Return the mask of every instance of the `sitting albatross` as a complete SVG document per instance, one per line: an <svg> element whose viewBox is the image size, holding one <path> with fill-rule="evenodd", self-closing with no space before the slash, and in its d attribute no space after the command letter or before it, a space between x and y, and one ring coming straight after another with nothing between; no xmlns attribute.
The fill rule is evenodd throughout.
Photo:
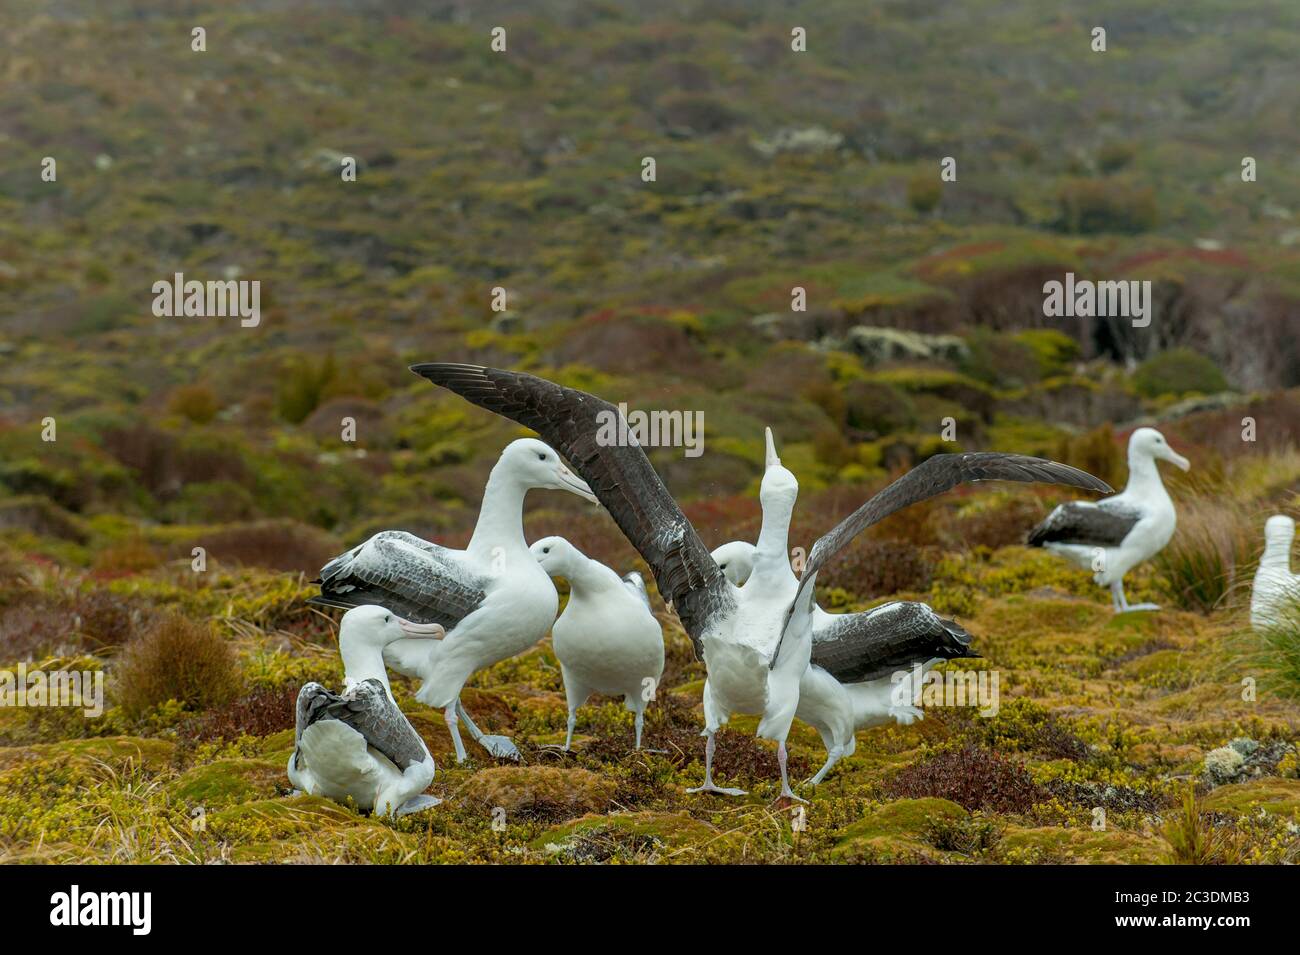
<svg viewBox="0 0 1300 955"><path fill-rule="evenodd" d="M1042 547L1094 572L1094 582L1110 588L1115 612L1159 610L1156 604L1129 605L1123 590L1123 577L1130 569L1154 556L1167 545L1176 527L1176 512L1157 470L1156 459L1167 460L1187 472L1191 462L1171 449L1163 435L1154 429L1145 426L1134 431L1128 445L1129 480L1124 492L1095 502L1073 501L1059 505L1029 534L1028 546Z"/></svg>
<svg viewBox="0 0 1300 955"><path fill-rule="evenodd" d="M714 695L704 703L715 718L725 706L737 706L736 711L762 714L758 735L777 742L783 795L792 796L785 773L784 742L798 702L798 686L811 654L811 587L818 568L849 544L860 531L898 510L967 482L994 479L1058 482L1108 492L1108 485L1077 469L1036 458L994 453L936 455L880 492L815 544L799 587L790 587L786 537L797 489L795 477L782 467L768 469L760 497L765 511L750 584L740 590L729 582L657 475L642 449L634 441L618 444L600 440L605 424L619 421L619 409L598 397L526 374L466 364L421 363L411 370L483 407L535 430L571 462L651 569L661 594L675 611L705 666ZM715 738L707 725L705 791L718 791L710 777Z"/></svg>
<svg viewBox="0 0 1300 955"><path fill-rule="evenodd" d="M477 524L466 550L453 550L401 531L384 531L327 563L320 573L320 594L308 602L344 608L368 604L384 605L421 627L407 627L414 636L391 643L384 651L385 662L398 672L424 681L415 698L424 704L443 709L459 763L466 758L457 723L463 720L472 737L496 757L519 758L519 751L507 737L482 734L458 699L465 682L477 671L522 652L542 640L555 618L559 600L554 584L529 551L523 532L523 501L531 488L563 489L595 503L589 487L570 472L553 449L539 440L526 438L511 442L503 451L486 484Z"/></svg>
<svg viewBox="0 0 1300 955"><path fill-rule="evenodd" d="M1295 521L1286 515L1273 515L1265 522L1265 548L1253 581L1250 614L1252 628L1260 632L1288 622L1287 604L1300 601L1300 575L1292 573L1290 566L1290 553L1295 534Z"/></svg>
<svg viewBox="0 0 1300 955"><path fill-rule="evenodd" d="M564 578L570 583L570 596L563 613L552 627L553 649L561 667L568 709L565 751L570 749L578 710L593 693L622 696L626 707L634 713L635 748L640 750L645 710L649 700L655 696L664 666L664 644L661 626L653 614L642 576L634 571L621 578L610 568L586 556L564 538L552 536L533 543L531 551L548 574Z"/></svg>
<svg viewBox="0 0 1300 955"><path fill-rule="evenodd" d="M816 728L827 750L827 761L808 782L816 786L839 760L852 755L856 747L855 731L892 722L907 726L924 716L913 704L916 666L921 665L923 674L942 660L981 656L970 645L970 634L920 601L891 601L864 612L839 614L826 612L814 603L811 660L801 682L797 718ZM731 583L743 587L752 572L754 545L744 541L732 541L711 552Z"/></svg>
<svg viewBox="0 0 1300 955"><path fill-rule="evenodd" d="M399 817L437 805L440 800L420 793L434 780L435 765L426 745L394 702L383 661L383 647L405 636L404 621L381 606L362 606L349 610L341 619L339 643L345 670L345 692L339 696L313 681L302 686L296 704L295 746L286 768L290 781L301 791L343 802L351 799L360 810Z"/></svg>

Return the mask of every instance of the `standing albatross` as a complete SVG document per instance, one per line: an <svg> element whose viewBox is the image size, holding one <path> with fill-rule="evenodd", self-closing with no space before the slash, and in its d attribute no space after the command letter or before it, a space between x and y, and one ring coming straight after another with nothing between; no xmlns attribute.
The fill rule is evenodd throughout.
<svg viewBox="0 0 1300 955"><path fill-rule="evenodd" d="M798 589L782 584L779 594L767 586L767 577L778 578L775 544L781 544L780 563L789 571L783 539L798 486L791 474L769 471L771 493L763 493L764 523L751 584L742 591L729 582L654 470L643 450L633 441L620 444L600 440L620 417L619 409L601 398L526 374L466 364L424 363L411 366L414 372L480 406L534 429L573 465L651 569L662 597L673 607L712 681L716 675L737 689L745 681L746 709L763 713L758 735L777 742L785 795L791 795L784 770L784 741L798 703L798 684L809 659L811 638L811 587L817 571L868 526L901 509L969 481L999 479L1025 482L1046 481L1109 492L1107 484L1077 469L1037 458L993 453L936 455L880 492L815 544ZM706 791L712 790L711 765L715 739L710 732L706 746Z"/></svg>
<svg viewBox="0 0 1300 955"><path fill-rule="evenodd" d="M503 451L487 482L477 524L466 550L452 550L402 531L383 531L326 564L319 574L320 594L309 603L346 608L366 604L384 605L419 626L407 629L420 635L396 641L385 648L384 661L396 671L424 681L416 696L420 702L443 710L459 763L467 756L457 725L463 721L472 737L494 756L518 759L519 753L511 739L481 733L459 700L462 687L475 672L528 649L542 639L555 618L559 597L549 575L537 564L524 538L522 513L525 495L532 488L562 489L596 502L588 486L570 472L554 449L535 439L525 438L511 442Z"/></svg>
<svg viewBox="0 0 1300 955"><path fill-rule="evenodd" d="M434 778L435 764L424 742L394 702L383 661L383 647L405 636L405 622L382 606L359 606L348 611L340 621L339 644L345 671L345 693L336 695L314 681L303 685L297 698L295 744L286 769L290 780L300 791L341 802L352 801L360 810L401 817L439 804L435 797L420 795Z"/></svg>
<svg viewBox="0 0 1300 955"><path fill-rule="evenodd" d="M640 750L646 705L655 694L664 668L664 644L661 626L653 614L643 578L635 571L620 578L615 571L582 553L564 538L552 536L533 543L532 552L547 573L568 580L571 592L564 611L552 627L553 648L562 673L568 711L564 752L571 747L577 711L594 692L624 697L625 707L634 713L635 749Z"/></svg>
<svg viewBox="0 0 1300 955"><path fill-rule="evenodd" d="M1300 576L1290 570L1290 553L1295 534L1295 520L1285 515L1272 515L1265 523L1265 548L1253 581L1250 612L1251 627L1257 631L1265 631L1286 623L1295 611L1287 612L1287 604L1300 602Z"/></svg>
<svg viewBox="0 0 1300 955"><path fill-rule="evenodd" d="M1172 537L1176 524L1176 512L1155 463L1158 458L1172 463L1187 472L1191 462L1171 449L1162 433L1145 426L1134 431L1128 445L1129 482L1122 493L1097 501L1072 501L1059 505L1029 535L1028 544L1060 555L1093 572L1095 583L1110 588L1115 612L1158 610L1158 605L1150 603L1130 605L1123 590L1123 577L1135 566L1147 560L1163 549Z"/></svg>

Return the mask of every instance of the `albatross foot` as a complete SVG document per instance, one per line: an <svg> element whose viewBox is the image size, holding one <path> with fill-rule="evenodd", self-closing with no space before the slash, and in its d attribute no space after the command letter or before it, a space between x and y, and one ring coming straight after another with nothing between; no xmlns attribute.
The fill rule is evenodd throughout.
<svg viewBox="0 0 1300 955"><path fill-rule="evenodd" d="M477 740L493 757L501 759L511 759L517 761L521 760L521 753L511 739L505 736L497 735L484 735Z"/></svg>
<svg viewBox="0 0 1300 955"><path fill-rule="evenodd" d="M1126 607L1124 612L1156 611L1160 610L1160 605L1153 603L1143 603L1139 604L1131 604Z"/></svg>
<svg viewBox="0 0 1300 955"><path fill-rule="evenodd" d="M748 795L747 791L737 788L732 788L720 787L711 783L707 783L698 787L689 788L685 790L687 794L708 793L732 796L743 796Z"/></svg>
<svg viewBox="0 0 1300 955"><path fill-rule="evenodd" d="M809 801L799 796L792 792L787 792L779 795L776 800L772 803L772 807L787 808L797 803L807 804Z"/></svg>
<svg viewBox="0 0 1300 955"><path fill-rule="evenodd" d="M440 798L428 795L417 795L408 800L395 810L394 816L398 818L427 810L436 806L443 802Z"/></svg>

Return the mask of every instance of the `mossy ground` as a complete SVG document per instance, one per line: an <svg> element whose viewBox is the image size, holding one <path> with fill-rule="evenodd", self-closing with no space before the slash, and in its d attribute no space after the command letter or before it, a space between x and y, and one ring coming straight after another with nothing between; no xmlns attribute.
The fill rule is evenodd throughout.
<svg viewBox="0 0 1300 955"><path fill-rule="evenodd" d="M100 719L51 722L36 710L0 710L0 732L11 745L0 749L0 846L7 861L753 862L1160 862L1172 858L1161 828L1189 781L1197 785L1209 824L1240 827L1239 859L1274 863L1300 859L1300 783L1295 752L1300 705L1280 692L1246 652L1237 609L1204 616L1175 609L1116 617L1085 579L1016 546L950 562L936 575L935 591L960 583L977 594L965 623L985 656L971 665L999 671L1001 700L998 715L984 718L965 708L931 709L920 723L861 731L857 748L801 806L778 805L775 755L742 718L720 736L719 781L749 789L745 798L687 795L702 773L700 670L676 624L663 614L676 678L649 710L644 752L633 751L631 716L617 701L599 700L582 711L573 753L546 747L561 738L565 712L558 671L548 643L477 676L464 703L488 731L512 734L523 752L522 764L497 763L471 744L468 764L456 766L442 715L413 701L409 683L395 684L403 707L434 753L440 769L430 791L445 801L433 810L391 823L291 791L283 770L292 744L288 708L252 725L212 733L215 725L167 705L132 724L112 705ZM254 683L286 686L309 676L336 682L341 675L327 636L305 640L246 622L240 597L229 601L227 628ZM940 798L945 782L924 773L957 750L1005 755L1028 773L1020 803L998 809ZM1273 763L1239 781L1213 787L1201 774L1203 754L1241 736L1277 747ZM798 722L791 737L793 771L807 777L823 758L816 734ZM252 594L260 574L248 570L224 581L232 593ZM899 791L898 773L910 766L933 795ZM155 574L136 579L137 589L155 591L168 585ZM256 613L274 618L285 610L254 599ZM1245 678L1256 678L1257 697L1243 700ZM208 592L202 602L217 607L221 594ZM282 590L285 606L299 595Z"/></svg>

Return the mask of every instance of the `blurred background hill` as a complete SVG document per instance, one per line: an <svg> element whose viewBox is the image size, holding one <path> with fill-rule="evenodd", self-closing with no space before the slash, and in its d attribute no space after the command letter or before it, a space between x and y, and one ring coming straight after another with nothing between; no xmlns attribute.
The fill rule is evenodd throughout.
<svg viewBox="0 0 1300 955"><path fill-rule="evenodd" d="M1188 421L1184 437L1232 453L1221 428L1240 403L1273 402L1260 441L1285 445L1299 429L1291 398L1249 394L1300 385L1299 7L1284 0L1142 4L994 0L861 3L264 2L218 5L152 0L11 0L0 13L0 488L10 492L5 526L65 541L61 559L87 562L98 543L159 524L186 527L291 518L347 540L394 520L426 533L464 531L484 475L512 428L428 387L404 370L411 360L467 360L531 370L639 407L704 410L706 454L696 461L659 451L654 459L681 496L745 495L756 477L762 425L771 423L809 489L867 483L939 449L942 418L957 420L957 445L1079 456L1089 429L1154 416ZM1042 284L1069 271L1088 278L1153 280L1156 318L1146 331L1119 321L1044 318ZM263 286L260 328L220 318L154 318L151 285L177 272L196 279L255 278ZM38 441L43 417L57 418L59 442ZM807 29L808 53L790 51L791 27ZM938 181L943 156L957 158L957 182ZM1108 52L1089 49L1093 25L1108 29ZM490 51L492 27L507 28L507 53ZM791 312L791 287L807 289L808 311ZM42 157L57 159L58 182L40 180ZM1242 157L1257 160L1258 182L1241 182ZM491 311L491 288L507 289L508 311ZM192 27L207 30L207 52L190 51ZM343 156L358 160L357 182L341 181ZM342 418L357 420L357 442L340 440ZM644 156L656 158L657 182L640 180Z"/></svg>

